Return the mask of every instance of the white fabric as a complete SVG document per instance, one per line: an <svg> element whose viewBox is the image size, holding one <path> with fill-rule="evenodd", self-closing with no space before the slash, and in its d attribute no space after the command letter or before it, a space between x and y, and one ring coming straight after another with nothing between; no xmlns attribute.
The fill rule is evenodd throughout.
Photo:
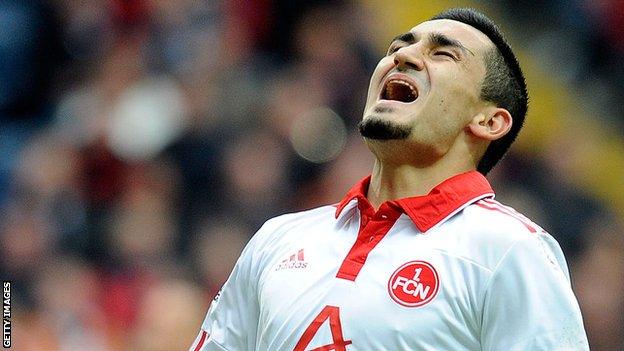
<svg viewBox="0 0 624 351"><path fill-rule="evenodd" d="M268 221L251 240L243 252L217 300L212 303L202 327L209 335L199 350L237 351L242 350L292 350L315 318L326 305L339 307L339 319L344 339L351 342L344 350L589 350L578 303L571 289L566 263L560 248L553 238L536 225L537 233L530 232L517 217L471 204L425 233L419 231L409 217L401 215L387 234L370 253L355 281L336 278L337 271L356 239L359 227L359 212L354 199L342 212L338 219L334 218L335 207L327 206L299 213L284 215ZM439 290L431 301L419 307L404 307L390 297L388 280L401 265L414 260L426 261L434 267L439 277ZM333 344L329 321L324 321L305 350ZM288 261L303 249L303 260Z"/></svg>

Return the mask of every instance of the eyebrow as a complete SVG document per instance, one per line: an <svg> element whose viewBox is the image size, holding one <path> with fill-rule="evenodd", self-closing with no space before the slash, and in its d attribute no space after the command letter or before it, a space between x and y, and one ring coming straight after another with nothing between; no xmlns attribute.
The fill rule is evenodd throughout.
<svg viewBox="0 0 624 351"><path fill-rule="evenodd" d="M459 49L465 52L468 52L474 56L475 55L471 50L466 47L459 41L455 39L449 37L441 33L433 32L428 35L428 39L430 43L434 46L450 47L454 47ZM399 41L406 42L404 43L412 44L418 41L417 37L414 33L410 32L405 32L407 33L400 34L393 38L392 42Z"/></svg>
<svg viewBox="0 0 624 351"><path fill-rule="evenodd" d="M451 38L443 34L439 33L429 33L429 40L434 46L455 47L466 52L471 53L474 57L474 53L463 45L460 41Z"/></svg>
<svg viewBox="0 0 624 351"><path fill-rule="evenodd" d="M415 36L414 34L410 32L405 32L407 33L400 34L393 38L394 39L390 42L400 41L405 42L410 44L415 42L417 41Z"/></svg>

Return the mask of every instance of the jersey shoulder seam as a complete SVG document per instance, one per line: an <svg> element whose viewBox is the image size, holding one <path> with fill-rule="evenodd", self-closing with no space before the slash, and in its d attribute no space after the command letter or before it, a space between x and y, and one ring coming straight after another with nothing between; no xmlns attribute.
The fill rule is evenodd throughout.
<svg viewBox="0 0 624 351"><path fill-rule="evenodd" d="M443 254L452 257L466 262L470 264L472 264L490 273L490 274L494 272L494 269L486 266L474 260L467 257L454 254L446 250L439 248L434 248L434 250L438 251Z"/></svg>
<svg viewBox="0 0 624 351"><path fill-rule="evenodd" d="M520 232L528 232L532 234L545 233L547 232L528 217L512 208L492 199L487 199L483 200L480 200L472 204L471 209L483 212L490 213L490 216L501 218L505 218L505 222L511 224L504 229Z"/></svg>

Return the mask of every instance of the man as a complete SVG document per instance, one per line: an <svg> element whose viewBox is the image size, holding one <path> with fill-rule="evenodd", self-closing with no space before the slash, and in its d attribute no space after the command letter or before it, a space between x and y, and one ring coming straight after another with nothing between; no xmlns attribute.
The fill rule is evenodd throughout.
<svg viewBox="0 0 624 351"><path fill-rule="evenodd" d="M580 310L570 286L568 270L560 247L552 237L521 214L493 200L494 193L484 176L500 159L518 134L527 109L527 93L523 75L515 56L493 22L474 10L453 8L395 38L372 76L360 131L376 159L371 175L353 187L339 204L270 219L248 243L226 284L211 306L192 350L588 350Z"/></svg>

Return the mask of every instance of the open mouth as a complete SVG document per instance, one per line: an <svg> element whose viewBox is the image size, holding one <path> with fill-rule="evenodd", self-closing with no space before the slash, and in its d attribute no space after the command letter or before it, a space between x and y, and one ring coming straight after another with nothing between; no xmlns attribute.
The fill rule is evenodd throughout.
<svg viewBox="0 0 624 351"><path fill-rule="evenodd" d="M386 100L390 100L408 103L415 101L418 97L418 90L410 83L404 80L398 79L391 79L386 82L381 94L381 98Z"/></svg>

